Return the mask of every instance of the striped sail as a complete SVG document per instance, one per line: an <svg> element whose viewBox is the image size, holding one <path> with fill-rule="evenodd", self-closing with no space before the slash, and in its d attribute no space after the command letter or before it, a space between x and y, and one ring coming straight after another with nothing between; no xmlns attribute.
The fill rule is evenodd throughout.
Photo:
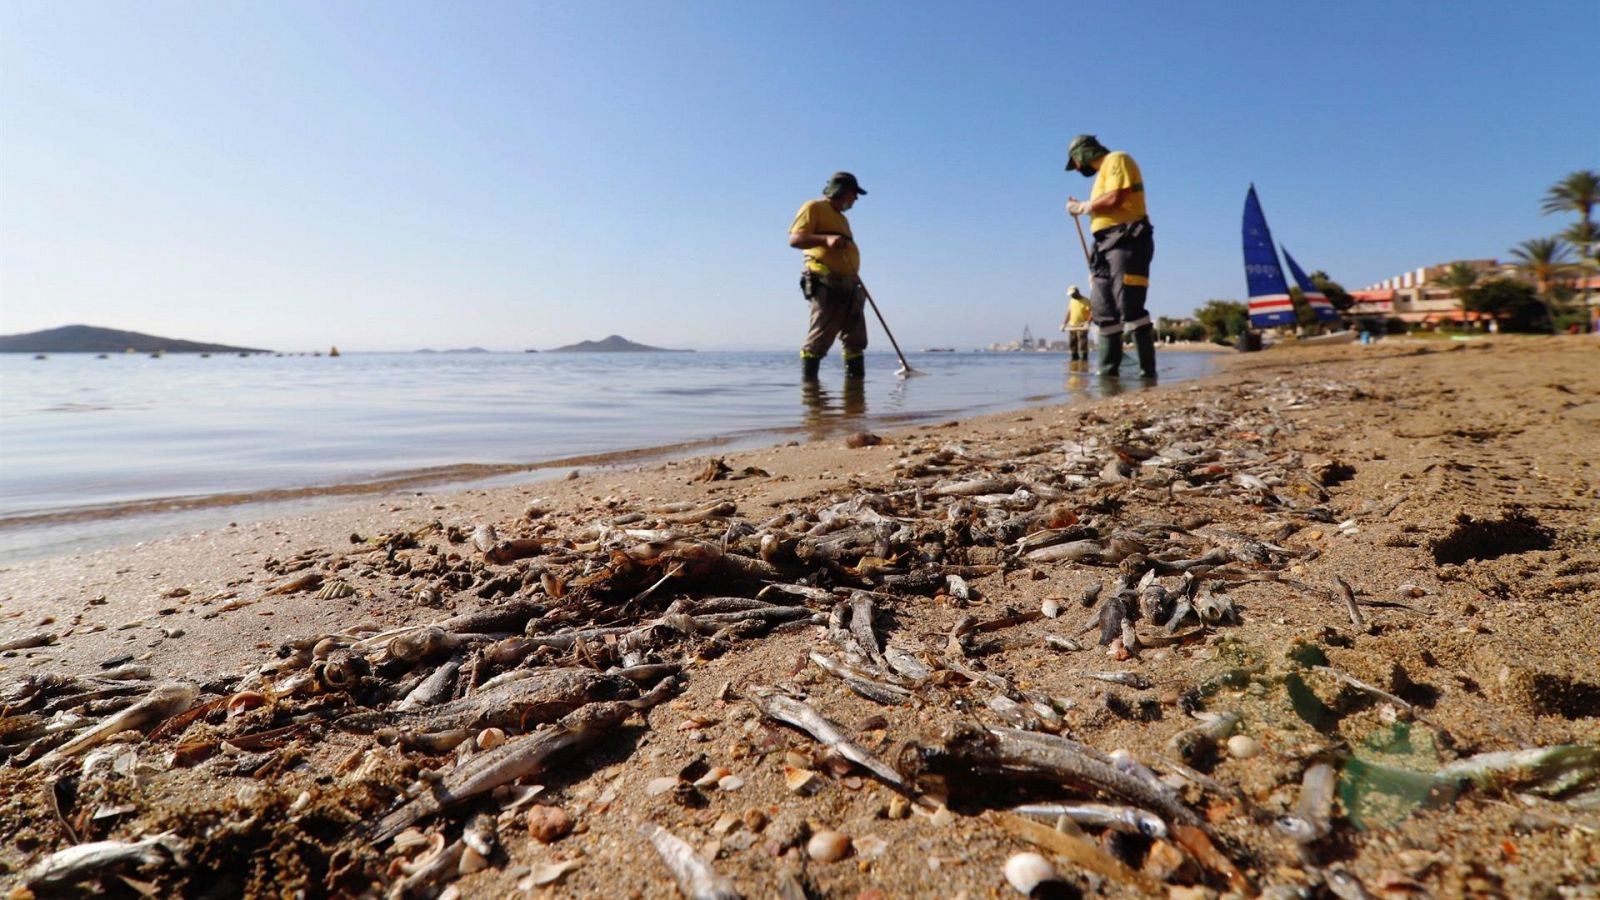
<svg viewBox="0 0 1600 900"><path fill-rule="evenodd" d="M1243 219L1243 251L1249 298L1248 309L1251 326L1257 328L1294 325L1295 313L1283 272L1279 265L1274 243L1252 184L1247 195Z"/></svg>
<svg viewBox="0 0 1600 900"><path fill-rule="evenodd" d="M1329 322L1338 319L1338 314L1326 296L1304 272L1294 259L1287 249L1283 247L1283 257L1289 268L1290 272L1301 290L1304 298L1319 322Z"/></svg>

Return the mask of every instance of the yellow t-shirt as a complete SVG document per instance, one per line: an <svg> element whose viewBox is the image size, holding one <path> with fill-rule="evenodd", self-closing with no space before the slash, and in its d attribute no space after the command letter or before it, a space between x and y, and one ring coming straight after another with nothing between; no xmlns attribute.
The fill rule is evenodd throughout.
<svg viewBox="0 0 1600 900"><path fill-rule="evenodd" d="M1091 201L1103 194L1126 188L1131 190L1130 196L1118 207L1108 212L1096 212L1091 219L1091 230L1096 232L1115 225L1134 222L1146 216L1145 190L1141 172L1136 162L1126 153L1114 150L1102 159L1093 184Z"/></svg>
<svg viewBox="0 0 1600 900"><path fill-rule="evenodd" d="M834 209L827 199L817 199L808 202L801 207L790 228L790 233L803 232L820 235L843 235L853 238L842 247L831 249L819 246L805 249L806 265L809 270L826 275L854 276L859 274L860 256L847 219L842 213Z"/></svg>
<svg viewBox="0 0 1600 900"><path fill-rule="evenodd" d="M1089 323L1092 314L1090 304L1076 298L1069 298L1069 313L1068 324L1070 328L1086 327Z"/></svg>

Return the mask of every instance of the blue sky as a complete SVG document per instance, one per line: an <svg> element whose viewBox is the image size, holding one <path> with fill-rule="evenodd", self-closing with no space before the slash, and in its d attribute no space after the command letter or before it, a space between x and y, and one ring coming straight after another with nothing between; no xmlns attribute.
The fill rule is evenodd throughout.
<svg viewBox="0 0 1600 900"><path fill-rule="evenodd" d="M1105 3L621 3L4 2L0 7L0 333L80 323L278 349L544 348L615 332L651 344L708 348L796 348L806 324L788 222L835 168L854 170L870 193L852 212L867 282L903 346L972 346L1052 331L1084 264L1063 201L1090 183L1063 168L1069 137L1088 131L1141 162L1157 239L1150 307L1160 315L1185 315L1209 298L1243 298L1239 221L1246 187L1254 181L1276 237L1304 264L1355 288L1418 266L1462 258L1504 257L1520 240L1557 233L1568 222L1538 213L1544 189L1573 170L1600 167L1600 87L1591 50L1600 3L1575 2Z"/></svg>

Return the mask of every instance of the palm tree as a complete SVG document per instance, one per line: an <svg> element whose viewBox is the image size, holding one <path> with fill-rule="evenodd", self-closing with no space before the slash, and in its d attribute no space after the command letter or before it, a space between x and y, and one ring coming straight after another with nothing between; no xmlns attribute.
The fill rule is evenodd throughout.
<svg viewBox="0 0 1600 900"><path fill-rule="evenodd" d="M1590 221L1593 208L1600 203L1600 172L1589 170L1581 170L1571 174L1548 189L1541 207L1542 213L1578 212L1585 223Z"/></svg>
<svg viewBox="0 0 1600 900"><path fill-rule="evenodd" d="M1458 299L1465 296L1466 292L1476 284L1479 278L1479 272L1469 263L1457 261L1451 264L1443 274L1437 279L1437 283L1442 287L1450 290Z"/></svg>
<svg viewBox="0 0 1600 900"><path fill-rule="evenodd" d="M1538 294L1547 297L1553 284L1559 277L1572 269L1572 264L1569 260L1569 245L1560 238L1537 238L1524 241L1509 252L1516 261L1513 265L1517 270L1534 281Z"/></svg>
<svg viewBox="0 0 1600 900"><path fill-rule="evenodd" d="M1600 235L1591 219L1592 208L1600 204L1600 172L1592 170L1582 170L1572 173L1548 189L1541 206L1542 213L1578 212L1582 219L1561 235L1577 247L1580 262L1591 268L1600 256ZM1587 312L1589 305L1588 273L1584 273L1583 304Z"/></svg>
<svg viewBox="0 0 1600 900"><path fill-rule="evenodd" d="M1555 328L1554 313L1550 295L1551 288L1558 277L1571 270L1572 266L1567 260L1569 246L1559 238L1536 238L1525 241L1509 251L1514 260L1513 267L1523 275L1533 280L1537 293L1546 307L1553 332Z"/></svg>

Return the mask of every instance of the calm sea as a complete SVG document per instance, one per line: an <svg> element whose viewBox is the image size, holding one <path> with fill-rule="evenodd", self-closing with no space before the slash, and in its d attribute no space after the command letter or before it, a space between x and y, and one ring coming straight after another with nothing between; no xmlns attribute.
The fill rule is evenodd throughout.
<svg viewBox="0 0 1600 900"><path fill-rule="evenodd" d="M648 458L837 436L844 433L1098 396L1105 390L1097 379L1070 370L1065 353L909 353L921 377L896 378L896 357L872 352L865 386L847 390L836 353L826 360L820 388L803 389L793 352L346 354L340 357L56 354L41 360L26 354L0 354L0 560L15 560L206 527L289 504L298 508L362 493L484 481L507 483ZM1210 373L1214 354L1170 351L1159 360L1164 383Z"/></svg>

